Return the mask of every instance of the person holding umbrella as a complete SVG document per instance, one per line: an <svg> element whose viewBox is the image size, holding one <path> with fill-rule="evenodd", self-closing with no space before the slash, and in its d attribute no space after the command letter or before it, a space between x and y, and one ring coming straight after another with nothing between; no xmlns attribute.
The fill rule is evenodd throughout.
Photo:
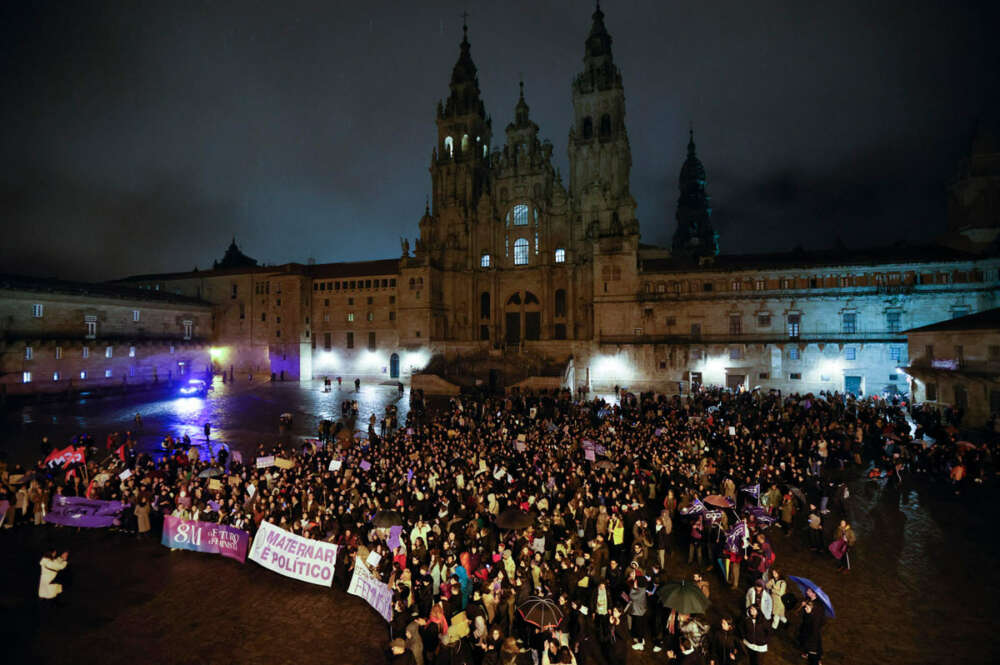
<svg viewBox="0 0 1000 665"><path fill-rule="evenodd" d="M822 628L825 621L825 613L822 607L817 607L818 601L807 600L801 606L803 614L799 630L799 645L803 652L802 656L807 659L808 665L821 665L822 649Z"/></svg>

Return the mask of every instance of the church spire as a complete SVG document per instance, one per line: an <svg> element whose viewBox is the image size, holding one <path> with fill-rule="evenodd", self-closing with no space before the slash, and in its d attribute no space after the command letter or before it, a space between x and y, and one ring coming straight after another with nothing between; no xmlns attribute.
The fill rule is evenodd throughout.
<svg viewBox="0 0 1000 665"><path fill-rule="evenodd" d="M450 85L450 94L444 107L440 112L446 117L452 117L460 115L475 114L485 117L485 109L481 99L478 81L478 70L471 57L471 47L468 37L468 26L466 20L467 15L463 15L463 38L460 44L460 53L457 61L453 68Z"/></svg>
<svg viewBox="0 0 1000 665"><path fill-rule="evenodd" d="M714 256L718 254L718 236L711 224L711 213L710 198L706 190L706 170L697 155L692 126L689 132L686 158L679 175L679 188L680 192L675 217L677 224L672 243L674 253L697 257Z"/></svg>

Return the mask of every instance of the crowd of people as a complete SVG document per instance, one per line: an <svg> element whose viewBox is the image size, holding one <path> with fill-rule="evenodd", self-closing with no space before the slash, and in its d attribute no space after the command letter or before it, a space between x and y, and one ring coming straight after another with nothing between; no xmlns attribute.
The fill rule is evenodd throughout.
<svg viewBox="0 0 1000 665"><path fill-rule="evenodd" d="M261 444L254 454L293 460L292 468L257 468L251 453L201 455L197 445L173 441L161 451L141 450L130 432L109 437L105 446L85 438L87 468L44 465L5 472L0 490L13 507L6 526L40 522L55 495L73 495L127 503L120 529L142 535L158 531L164 515L230 525L253 534L264 519L300 536L340 544L334 586L346 589L357 560L374 551L382 555L374 573L394 591L390 649L393 662L423 665L494 665L624 663L631 651L645 652L660 662L714 665L764 662L773 640L791 640L809 663L821 663L829 598L788 578L769 534L781 528L822 554L815 562L849 573L857 540L848 519L849 473L870 473L898 483L904 473L935 472L953 480L952 468L965 466L964 484L991 465L990 449L960 446L947 431L936 429L937 445L916 442L904 411L888 402L833 394L818 396L702 389L688 397L622 393L619 404L575 399L569 391L538 395L456 397L440 409L412 408L403 425L388 417L377 432L373 414L364 437L355 434L353 422L342 421L301 445ZM41 597L55 597L54 579L67 560L52 551L42 559ZM738 591L739 607L718 601L722 584ZM402 540L393 550L388 545L389 523L403 527Z"/></svg>

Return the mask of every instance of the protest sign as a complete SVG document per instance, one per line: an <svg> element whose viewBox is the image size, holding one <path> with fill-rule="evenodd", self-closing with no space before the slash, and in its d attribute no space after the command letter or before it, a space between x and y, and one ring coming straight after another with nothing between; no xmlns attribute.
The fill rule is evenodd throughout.
<svg viewBox="0 0 1000 665"><path fill-rule="evenodd" d="M330 471L336 471L340 469L343 461L334 459L329 462L328 469Z"/></svg>
<svg viewBox="0 0 1000 665"><path fill-rule="evenodd" d="M289 469L294 468L295 464L293 460L282 458L274 458L274 465L282 469Z"/></svg>
<svg viewBox="0 0 1000 665"><path fill-rule="evenodd" d="M126 469L120 473L118 477L123 481L129 478L132 474L132 470L130 469Z"/></svg>
<svg viewBox="0 0 1000 665"><path fill-rule="evenodd" d="M117 523L121 512L126 506L123 502L94 500L78 497L60 496L53 497L51 511L45 515L45 521L66 526L98 528L111 526Z"/></svg>
<svg viewBox="0 0 1000 665"><path fill-rule="evenodd" d="M377 567L381 560L381 555L377 552L371 551L365 561L366 565L372 568L377 568Z"/></svg>
<svg viewBox="0 0 1000 665"><path fill-rule="evenodd" d="M244 563L250 540L249 533L228 525L181 519L167 514L164 518L163 533L161 543L167 547L222 555Z"/></svg>
<svg viewBox="0 0 1000 665"><path fill-rule="evenodd" d="M233 463L242 464L243 460L242 451L231 451L230 459Z"/></svg>
<svg viewBox="0 0 1000 665"><path fill-rule="evenodd" d="M275 465L275 458L273 455L271 456L256 457L256 468L267 468Z"/></svg>
<svg viewBox="0 0 1000 665"><path fill-rule="evenodd" d="M392 593L388 586L376 579L362 561L356 561L353 576L347 592L362 598L382 616L388 622L392 622Z"/></svg>
<svg viewBox="0 0 1000 665"><path fill-rule="evenodd" d="M593 448L589 448L585 450L585 459L592 462L596 461L595 452Z"/></svg>
<svg viewBox="0 0 1000 665"><path fill-rule="evenodd" d="M401 542L402 526L397 525L390 528L390 533L387 539L387 545L393 552L400 546Z"/></svg>
<svg viewBox="0 0 1000 665"><path fill-rule="evenodd" d="M288 577L323 586L330 587L332 583L337 554L337 546L331 543L311 540L286 531L264 520L260 525L249 554L249 558L264 567Z"/></svg>
<svg viewBox="0 0 1000 665"><path fill-rule="evenodd" d="M517 435L517 441L522 443L526 441L526 437L524 433Z"/></svg>
<svg viewBox="0 0 1000 665"><path fill-rule="evenodd" d="M734 436L736 435L736 430L735 426L730 426L729 425L728 430L729 435Z"/></svg>
<svg viewBox="0 0 1000 665"><path fill-rule="evenodd" d="M216 478L211 478L208 483L208 489L211 491L218 491L222 490L223 486L220 480Z"/></svg>
<svg viewBox="0 0 1000 665"><path fill-rule="evenodd" d="M228 484L235 487L239 485L241 481L241 477L234 475L228 476Z"/></svg>
<svg viewBox="0 0 1000 665"><path fill-rule="evenodd" d="M364 471L369 471L371 468L371 463L366 460L362 460L360 464L360 468Z"/></svg>

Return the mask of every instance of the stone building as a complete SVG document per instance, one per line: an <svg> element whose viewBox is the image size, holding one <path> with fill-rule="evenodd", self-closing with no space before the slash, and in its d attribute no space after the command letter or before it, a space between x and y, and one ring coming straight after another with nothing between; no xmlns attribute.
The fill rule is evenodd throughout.
<svg viewBox="0 0 1000 665"><path fill-rule="evenodd" d="M994 414L1000 414L1000 307L908 330L907 335L910 361L905 370L912 379L912 392L915 401L942 408L960 409L964 415L962 424L968 426L984 426Z"/></svg>
<svg viewBox="0 0 1000 665"><path fill-rule="evenodd" d="M630 191L631 152L626 123L624 81L613 57L612 38L599 7L584 42L582 69L571 81L568 183L553 165L551 144L531 117L523 83L499 145L493 146L492 120L482 99L466 27L445 98L438 105L430 157L431 190L412 250L405 239L399 259L336 264L261 266L232 246L210 271L131 277L123 283L209 301L215 310L214 339L227 366L305 380L317 375L403 380L423 368L456 380L477 380L501 387L541 373L546 381L605 391L616 386L675 392L699 383L791 391L845 390L857 393L906 392L906 377L896 370L909 360L904 330L997 307L1000 152L993 133L982 131L952 188L948 227L934 246L749 255L727 253L713 225L708 170L698 157L693 131L680 168L673 243L666 249L641 243L635 203Z"/></svg>
<svg viewBox="0 0 1000 665"><path fill-rule="evenodd" d="M210 367L210 340L213 335L212 306L202 300L161 292L149 292L102 284L92 284L2 275L0 279L0 392L4 396L88 391L165 382L192 375L202 377Z"/></svg>

